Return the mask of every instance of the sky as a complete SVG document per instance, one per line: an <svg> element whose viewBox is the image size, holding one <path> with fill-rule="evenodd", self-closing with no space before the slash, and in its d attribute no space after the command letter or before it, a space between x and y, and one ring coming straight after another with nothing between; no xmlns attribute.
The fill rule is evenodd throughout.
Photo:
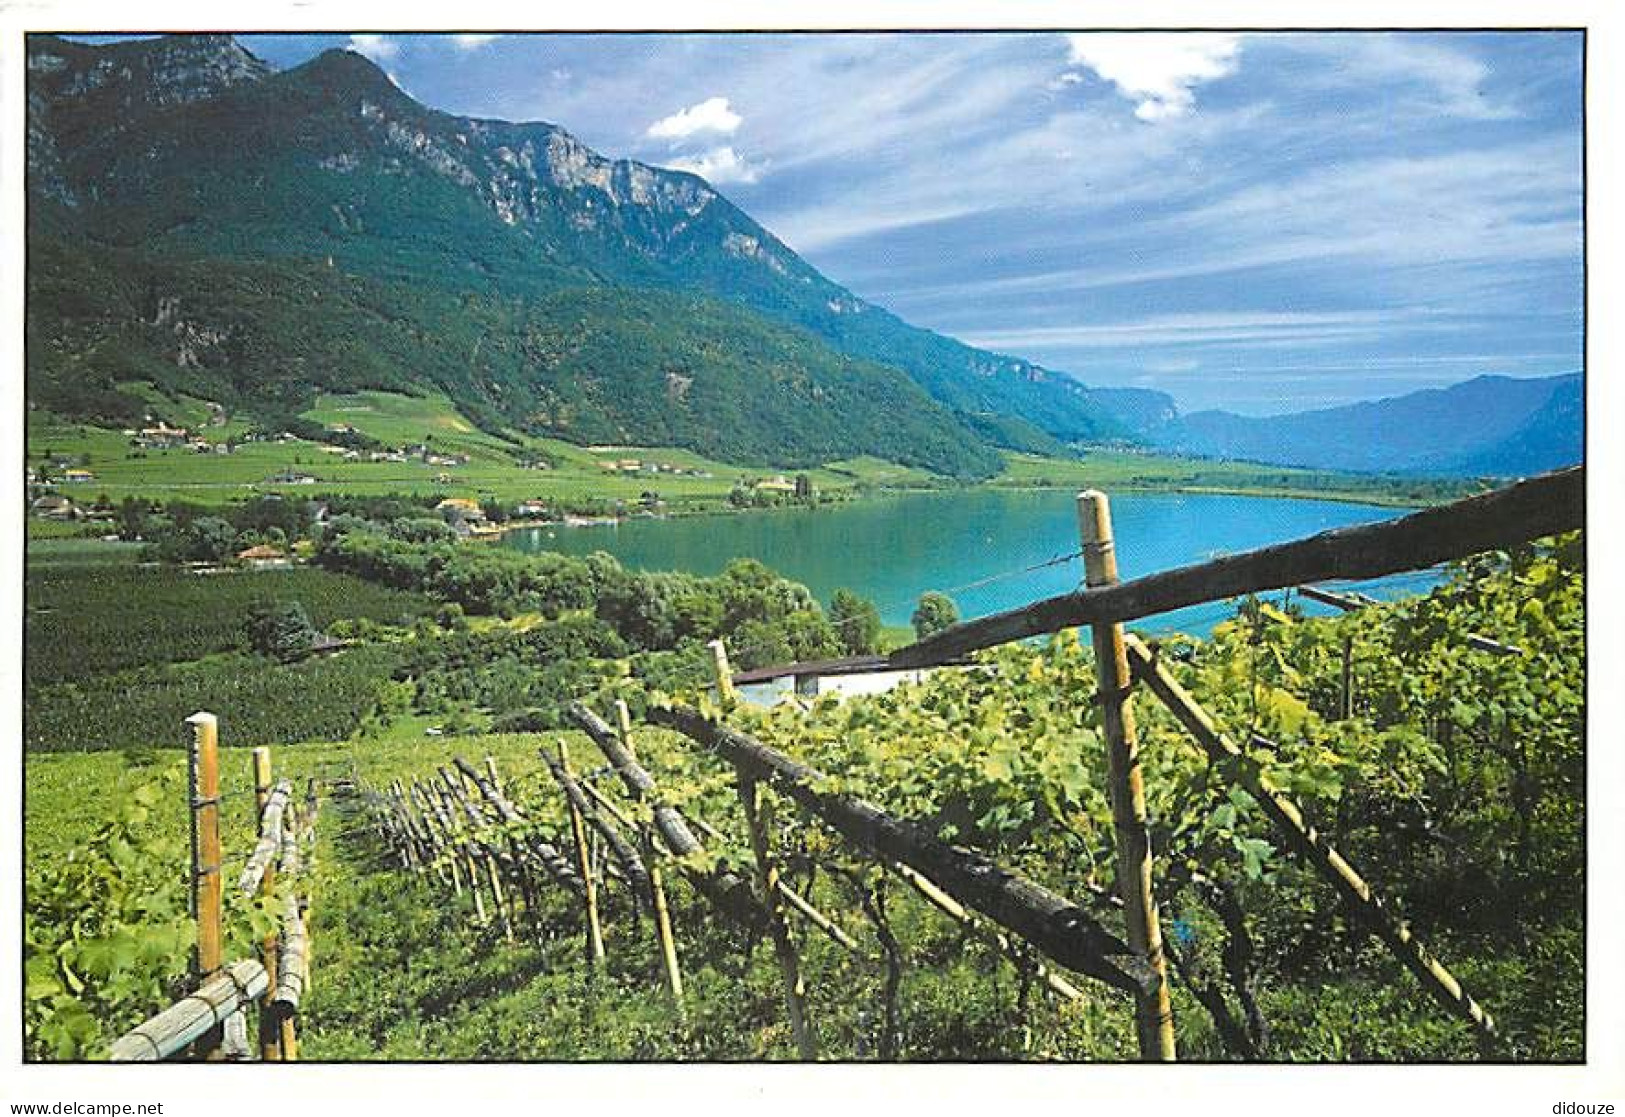
<svg viewBox="0 0 1625 1117"><path fill-rule="evenodd" d="M1399 394L1489 373L1532 377L1580 370L1583 362L1582 35L1574 32L709 35L251 35L244 45L281 68L338 45L367 54L419 102L456 114L557 123L603 154L697 172L830 277L916 324L1072 373L1088 384L1161 388L1186 412L1214 407L1261 415Z"/></svg>

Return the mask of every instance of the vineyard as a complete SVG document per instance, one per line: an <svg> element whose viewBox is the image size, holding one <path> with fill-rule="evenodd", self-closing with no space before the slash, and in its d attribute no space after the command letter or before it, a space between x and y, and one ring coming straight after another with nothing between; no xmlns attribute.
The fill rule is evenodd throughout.
<svg viewBox="0 0 1625 1117"><path fill-rule="evenodd" d="M258 996L278 1023L297 1017L299 1055L313 1059L1442 1060L1578 1061L1584 1058L1584 559L1579 470L1428 512L1119 585L1103 499L1083 516L1086 590L951 627L889 657L896 665L937 667L926 678L868 698L803 700L759 710L736 699L722 642L707 670L650 682L631 675L567 710L570 730L428 742L380 736L278 749L279 774L323 803L300 869L281 884L231 891L269 817L255 793L270 784L239 749L224 750L219 806L228 864L222 947L207 958L189 902L186 765L167 752L35 756L29 760L26 1037L31 1059L101 1058L129 1051L120 1038L232 960L255 960L307 933L311 986L290 1004L267 974ZM1118 625L1198 596L1239 596L1238 613L1209 639L1144 642ZM1311 583L1453 560L1445 584L1423 598L1379 606ZM1347 611L1320 619L1250 593L1297 586ZM309 925L287 919L292 880L309 902ZM94 788L105 819L81 809Z"/></svg>

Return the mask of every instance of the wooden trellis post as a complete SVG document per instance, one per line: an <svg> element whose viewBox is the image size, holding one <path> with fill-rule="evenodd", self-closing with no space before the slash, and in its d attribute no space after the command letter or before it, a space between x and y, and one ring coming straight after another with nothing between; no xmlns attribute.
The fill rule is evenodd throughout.
<svg viewBox="0 0 1625 1117"><path fill-rule="evenodd" d="M758 871L758 885L768 917L768 925L782 973L787 1011L800 1058L809 1061L817 1059L816 1040L806 1016L804 983L799 971L799 960L784 915L778 889L779 874L770 854L767 831L771 821L771 808L761 801L757 780L739 771L738 792L745 814Z"/></svg>
<svg viewBox="0 0 1625 1117"><path fill-rule="evenodd" d="M214 977L223 966L223 900L222 855L219 827L219 807L220 797L217 717L201 710L185 720L191 731L189 762L192 874L192 911L197 927L195 974L200 984ZM218 1059L222 1030L217 1024L197 1039L196 1051L210 1059Z"/></svg>
<svg viewBox="0 0 1625 1117"><path fill-rule="evenodd" d="M527 861L523 856L519 843L510 835L507 845L511 861L513 882L518 885L518 891L509 893L509 902L515 922L521 917L520 900L522 894L526 910L534 915L535 899ZM484 758L484 766L490 786L499 796L503 793L494 755L487 754ZM475 790L483 796L484 792L475 780Z"/></svg>
<svg viewBox="0 0 1625 1117"><path fill-rule="evenodd" d="M722 639L718 638L711 641L707 645L712 655L712 668L719 701L725 704L732 702L737 698L733 683L731 667L727 656L726 647Z"/></svg>
<svg viewBox="0 0 1625 1117"><path fill-rule="evenodd" d="M255 791L256 811L256 829L262 826L267 804L270 800L272 780L272 765L271 750L267 747L257 747L252 750L251 767ZM273 1013L262 1007L260 1014L259 1039L262 1061L281 1061L282 1055L279 1030ZM262 958L270 988L274 989L277 983L278 939L275 929L267 932L261 944ZM267 898L274 893L276 870L274 862L267 866L261 880L260 895Z"/></svg>
<svg viewBox="0 0 1625 1117"><path fill-rule="evenodd" d="M683 1013L684 993L680 965L670 919L668 902L663 883L663 874L651 832L647 827L641 826L636 828L641 840L643 857L648 873L656 931L669 990L681 1017ZM635 756L631 740L631 720L629 710L624 700L616 699L615 706L618 733L621 745L629 755Z"/></svg>
<svg viewBox="0 0 1625 1117"><path fill-rule="evenodd" d="M586 917L589 963L597 968L605 962L605 950L597 901L597 893L592 852L589 847L584 819L573 801L565 795L581 875L584 886L584 904ZM568 751L566 743L562 739L557 742L557 754L560 767L568 774Z"/></svg>
<svg viewBox="0 0 1625 1117"><path fill-rule="evenodd" d="M1122 897L1129 945L1144 957L1157 976L1154 988L1135 999L1139 1052L1144 1060L1171 1061L1176 1058L1174 1029L1158 915L1153 889L1151 857L1136 729L1128 696L1132 683L1121 624L1094 624L1091 629L1107 755L1108 785L1113 815L1118 886ZM1117 584L1118 574L1108 498L1103 492L1088 490L1077 495L1077 512L1086 586L1092 589Z"/></svg>

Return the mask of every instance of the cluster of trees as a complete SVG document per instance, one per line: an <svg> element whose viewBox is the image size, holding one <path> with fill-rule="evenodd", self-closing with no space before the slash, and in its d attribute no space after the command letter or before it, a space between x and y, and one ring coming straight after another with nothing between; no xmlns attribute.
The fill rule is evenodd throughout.
<svg viewBox="0 0 1625 1117"><path fill-rule="evenodd" d="M169 562L219 562L246 548L261 544L284 547L310 533L312 510L307 502L274 496L263 496L225 508L210 508L176 500L165 504L126 497L116 509L115 520L120 538L148 543L149 558Z"/></svg>

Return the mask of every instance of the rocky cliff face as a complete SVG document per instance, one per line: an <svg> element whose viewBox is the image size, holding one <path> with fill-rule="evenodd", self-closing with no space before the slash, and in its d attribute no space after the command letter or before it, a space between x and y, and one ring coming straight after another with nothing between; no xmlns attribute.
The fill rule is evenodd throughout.
<svg viewBox="0 0 1625 1117"><path fill-rule="evenodd" d="M105 47L89 47L52 36L29 36L27 47L28 95L28 169L31 187L67 205L78 206L82 194L67 181L59 151L107 141L163 108L210 99L234 87L262 80L274 71L226 35L197 35L133 41Z"/></svg>

